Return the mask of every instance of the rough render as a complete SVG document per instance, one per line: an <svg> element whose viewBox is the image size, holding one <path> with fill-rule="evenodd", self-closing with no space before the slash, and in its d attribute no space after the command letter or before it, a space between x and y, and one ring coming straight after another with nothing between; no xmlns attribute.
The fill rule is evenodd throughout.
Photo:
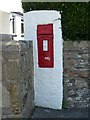
<svg viewBox="0 0 90 120"><path fill-rule="evenodd" d="M13 41L10 39L9 41L3 40L2 43L2 117L5 118L18 118L16 117L23 118L21 117L27 118L29 117L34 107L34 85L33 70L33 55L32 46L32 42L18 41Z"/></svg>

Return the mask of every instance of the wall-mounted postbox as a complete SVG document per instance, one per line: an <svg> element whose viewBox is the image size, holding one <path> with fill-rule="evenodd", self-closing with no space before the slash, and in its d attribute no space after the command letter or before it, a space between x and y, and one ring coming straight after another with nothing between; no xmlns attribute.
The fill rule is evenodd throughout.
<svg viewBox="0 0 90 120"><path fill-rule="evenodd" d="M54 53L53 38L53 24L44 24L42 25L37 25L37 42L38 46L37 44L38 50L38 66L42 68L50 68L54 67Z"/></svg>
<svg viewBox="0 0 90 120"><path fill-rule="evenodd" d="M25 32L24 34L25 40L29 40L33 41L33 47L34 65L34 83L35 101L35 106L48 107L46 108L60 109L62 108L63 92L63 56L62 52L63 44L62 39L61 20L60 21L61 17L60 12L52 10L39 10L37 11L32 11L25 13L24 17L25 27Z"/></svg>

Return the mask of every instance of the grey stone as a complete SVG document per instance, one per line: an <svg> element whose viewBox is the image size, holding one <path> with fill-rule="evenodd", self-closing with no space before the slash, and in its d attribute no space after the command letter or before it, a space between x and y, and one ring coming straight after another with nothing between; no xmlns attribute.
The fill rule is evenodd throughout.
<svg viewBox="0 0 90 120"><path fill-rule="evenodd" d="M76 42L71 42L65 41L64 44L64 73L64 97L67 102L68 100L67 104L67 108L85 108L89 106L90 94L89 96L90 92L88 92L90 87L89 82L90 80L88 80L89 78L89 49L90 42L88 41L83 41L79 43L80 42L74 41Z"/></svg>
<svg viewBox="0 0 90 120"><path fill-rule="evenodd" d="M32 42L20 41L12 41L10 37L9 40L2 41L2 61L2 85L4 86L2 98L3 102L2 114L2 118L26 118L30 117L31 114L33 109L34 109L34 84L33 67L33 55ZM6 37L3 38L6 39ZM9 110L10 112L7 111Z"/></svg>

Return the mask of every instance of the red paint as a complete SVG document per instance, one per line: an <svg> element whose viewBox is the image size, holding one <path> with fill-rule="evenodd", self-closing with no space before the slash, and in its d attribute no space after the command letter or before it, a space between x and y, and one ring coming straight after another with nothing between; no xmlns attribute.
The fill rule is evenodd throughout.
<svg viewBox="0 0 90 120"><path fill-rule="evenodd" d="M37 44L38 48L38 66L42 68L50 68L54 67L54 57L53 42L53 24L49 24L45 25L38 25L37 28L37 42L38 46ZM48 45L48 50L45 51L43 47L43 41L46 40L48 44L47 47Z"/></svg>
<svg viewBox="0 0 90 120"><path fill-rule="evenodd" d="M52 35L53 33L53 24L47 24L45 25L38 25L37 28L37 34L40 35L45 34L43 35L47 34Z"/></svg>

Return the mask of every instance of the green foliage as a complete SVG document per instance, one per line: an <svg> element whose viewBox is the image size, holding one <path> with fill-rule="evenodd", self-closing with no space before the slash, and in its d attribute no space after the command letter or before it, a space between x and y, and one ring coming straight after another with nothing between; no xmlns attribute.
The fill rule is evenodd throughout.
<svg viewBox="0 0 90 120"><path fill-rule="evenodd" d="M62 104L62 109L68 108L67 107L68 105L66 100L63 99Z"/></svg>
<svg viewBox="0 0 90 120"><path fill-rule="evenodd" d="M65 2L67 3L63 2L22 2L22 6L24 10L24 12L27 12L33 10L57 10L61 12L61 14L62 20L61 18L62 25L62 29L63 39L66 40L74 40L72 41L76 40L80 41L81 40L89 40L89 32L88 34L89 29L90 17L89 13L90 9L90 4L86 2L87 3L83 2Z"/></svg>

